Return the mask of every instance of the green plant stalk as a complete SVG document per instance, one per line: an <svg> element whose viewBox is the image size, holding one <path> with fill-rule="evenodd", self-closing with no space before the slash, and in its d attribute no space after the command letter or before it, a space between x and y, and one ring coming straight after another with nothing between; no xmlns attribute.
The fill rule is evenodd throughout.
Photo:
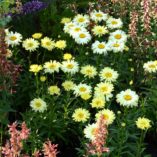
<svg viewBox="0 0 157 157"><path fill-rule="evenodd" d="M139 142L138 143L137 152L136 157L141 157L142 153L141 150L144 139L146 133L147 132L142 130Z"/></svg>
<svg viewBox="0 0 157 157"><path fill-rule="evenodd" d="M39 83L38 76L39 75L35 74L36 82L36 93L39 97Z"/></svg>

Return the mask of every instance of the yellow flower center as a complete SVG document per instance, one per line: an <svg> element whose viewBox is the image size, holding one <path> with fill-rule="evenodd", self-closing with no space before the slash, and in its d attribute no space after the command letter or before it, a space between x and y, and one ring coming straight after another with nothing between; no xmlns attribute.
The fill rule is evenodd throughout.
<svg viewBox="0 0 157 157"><path fill-rule="evenodd" d="M122 35L120 34L116 34L114 37L117 39L121 39L122 37Z"/></svg>
<svg viewBox="0 0 157 157"><path fill-rule="evenodd" d="M38 108L40 108L42 106L40 102L36 102L35 106Z"/></svg>
<svg viewBox="0 0 157 157"><path fill-rule="evenodd" d="M132 96L127 94L128 95L124 95L124 99L127 101L130 101L132 98Z"/></svg>
<svg viewBox="0 0 157 157"><path fill-rule="evenodd" d="M18 38L15 36L11 36L10 39L12 41L14 41Z"/></svg>
<svg viewBox="0 0 157 157"><path fill-rule="evenodd" d="M99 100L98 100L95 102L97 106L100 106L101 105L101 101Z"/></svg>
<svg viewBox="0 0 157 157"><path fill-rule="evenodd" d="M92 70L90 69L88 69L86 70L87 74L92 74Z"/></svg>
<svg viewBox="0 0 157 157"><path fill-rule="evenodd" d="M103 87L101 87L102 92L107 92L108 90L109 89L105 86Z"/></svg>
<svg viewBox="0 0 157 157"><path fill-rule="evenodd" d="M114 25L115 25L119 22L115 21L110 22Z"/></svg>
<svg viewBox="0 0 157 157"><path fill-rule="evenodd" d="M97 13L96 16L97 17L101 17L104 16L100 13Z"/></svg>
<svg viewBox="0 0 157 157"><path fill-rule="evenodd" d="M109 119L109 115L105 114L103 115L105 120L108 120Z"/></svg>
<svg viewBox="0 0 157 157"><path fill-rule="evenodd" d="M51 42L47 41L45 44L48 46L52 45L51 44Z"/></svg>
<svg viewBox="0 0 157 157"><path fill-rule="evenodd" d="M104 32L103 31L103 29L99 28L97 31L100 33Z"/></svg>
<svg viewBox="0 0 157 157"><path fill-rule="evenodd" d="M78 22L84 22L86 20L84 18L80 18L79 17Z"/></svg>
<svg viewBox="0 0 157 157"><path fill-rule="evenodd" d="M153 64L150 64L149 67L150 68L154 69L155 68L157 67Z"/></svg>
<svg viewBox="0 0 157 157"><path fill-rule="evenodd" d="M78 32L82 29L78 28L74 28L76 29L73 31Z"/></svg>
<svg viewBox="0 0 157 157"><path fill-rule="evenodd" d="M98 131L98 129L97 128L93 128L91 131L92 136L93 135L96 135Z"/></svg>
<svg viewBox="0 0 157 157"><path fill-rule="evenodd" d="M67 67L69 69L71 69L75 66L72 64L68 64Z"/></svg>
<svg viewBox="0 0 157 157"><path fill-rule="evenodd" d="M54 64L50 64L49 67L51 69L53 69L57 66Z"/></svg>
<svg viewBox="0 0 157 157"><path fill-rule="evenodd" d="M74 24L69 24L71 25L68 25L69 30L71 27L74 27Z"/></svg>
<svg viewBox="0 0 157 157"><path fill-rule="evenodd" d="M79 113L78 116L80 119L84 118L84 114L83 113Z"/></svg>
<svg viewBox="0 0 157 157"><path fill-rule="evenodd" d="M85 38L86 36L86 35L82 33L82 34L79 35L80 38Z"/></svg>
<svg viewBox="0 0 157 157"><path fill-rule="evenodd" d="M28 47L33 47L33 43L28 43Z"/></svg>
<svg viewBox="0 0 157 157"><path fill-rule="evenodd" d="M121 45L117 43L116 43L112 45L114 46L112 47L119 47Z"/></svg>
<svg viewBox="0 0 157 157"><path fill-rule="evenodd" d="M105 45L103 44L99 44L98 47L100 49L104 49L105 47Z"/></svg>
<svg viewBox="0 0 157 157"><path fill-rule="evenodd" d="M79 91L84 92L86 91L86 88L85 87L81 87L80 86Z"/></svg>
<svg viewBox="0 0 157 157"><path fill-rule="evenodd" d="M112 73L108 72L106 74L105 72L105 77L110 78L112 77Z"/></svg>

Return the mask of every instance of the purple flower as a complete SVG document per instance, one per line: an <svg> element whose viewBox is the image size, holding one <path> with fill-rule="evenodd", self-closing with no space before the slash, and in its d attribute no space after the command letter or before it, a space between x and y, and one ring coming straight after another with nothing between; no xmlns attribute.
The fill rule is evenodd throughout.
<svg viewBox="0 0 157 157"><path fill-rule="evenodd" d="M23 14L27 14L37 11L41 10L47 7L48 5L49 4L36 0L32 0L32 1L25 3L22 8L22 12Z"/></svg>

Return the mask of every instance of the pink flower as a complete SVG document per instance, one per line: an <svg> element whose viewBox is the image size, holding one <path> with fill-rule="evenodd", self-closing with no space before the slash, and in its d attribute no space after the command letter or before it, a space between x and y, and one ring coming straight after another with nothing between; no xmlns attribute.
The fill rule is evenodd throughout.
<svg viewBox="0 0 157 157"><path fill-rule="evenodd" d="M105 147L107 136L108 133L107 128L106 122L103 115L101 116L100 117L97 122L98 125L97 132L96 132L94 140L93 140L88 144L87 145L87 149L88 153L87 151L88 154L99 155L99 156L106 152L109 152L109 148Z"/></svg>
<svg viewBox="0 0 157 157"><path fill-rule="evenodd" d="M57 153L58 154L57 150L57 146L59 145L51 144L51 140L50 142L49 140L45 142L43 146L43 150L44 154L45 157L56 157Z"/></svg>

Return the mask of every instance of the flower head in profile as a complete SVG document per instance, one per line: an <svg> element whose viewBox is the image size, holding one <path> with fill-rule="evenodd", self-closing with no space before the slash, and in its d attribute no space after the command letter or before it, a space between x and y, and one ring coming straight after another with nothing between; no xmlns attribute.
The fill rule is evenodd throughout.
<svg viewBox="0 0 157 157"><path fill-rule="evenodd" d="M81 108L79 108L75 110L72 116L73 120L77 122L85 122L89 119L90 115L89 111L85 109Z"/></svg>
<svg viewBox="0 0 157 157"><path fill-rule="evenodd" d="M30 104L31 108L36 112L45 112L43 111L47 110L47 105L45 101L40 98L36 98L34 99L30 102Z"/></svg>
<svg viewBox="0 0 157 157"><path fill-rule="evenodd" d="M151 127L151 123L150 125L151 121L147 118L141 117L139 117L136 122L137 129L138 128L144 130L146 130L150 128Z"/></svg>
<svg viewBox="0 0 157 157"><path fill-rule="evenodd" d="M42 37L42 33L35 33L31 36L35 39L40 39Z"/></svg>
<svg viewBox="0 0 157 157"><path fill-rule="evenodd" d="M91 94L89 93L84 93L79 96L84 100L89 100L91 98Z"/></svg>
<svg viewBox="0 0 157 157"><path fill-rule="evenodd" d="M65 60L69 60L72 59L73 55L72 57L72 54L68 53L65 53L63 56L64 61Z"/></svg>
<svg viewBox="0 0 157 157"><path fill-rule="evenodd" d="M71 22L71 18L65 17L61 19L61 23L63 24Z"/></svg>

